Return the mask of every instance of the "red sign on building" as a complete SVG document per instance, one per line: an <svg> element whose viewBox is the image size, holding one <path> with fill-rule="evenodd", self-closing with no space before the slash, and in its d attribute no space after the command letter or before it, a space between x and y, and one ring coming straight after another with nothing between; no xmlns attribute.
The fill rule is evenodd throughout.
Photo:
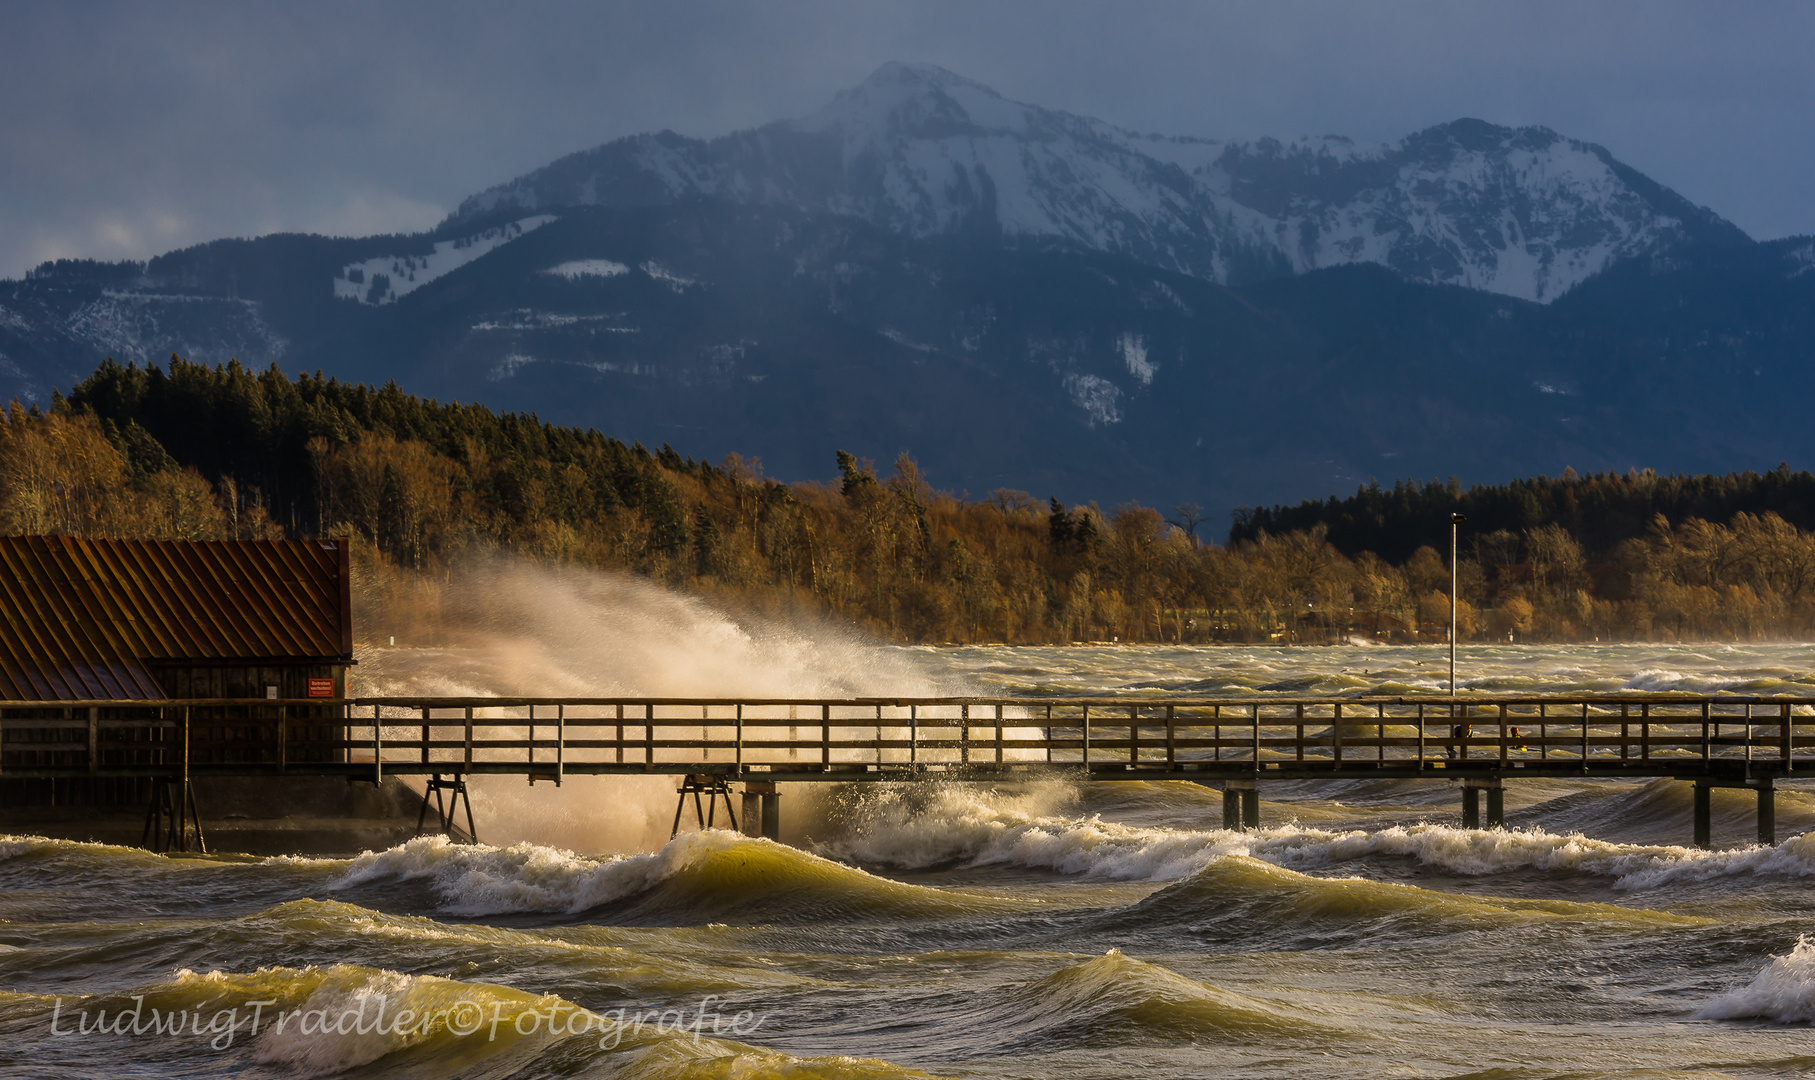
<svg viewBox="0 0 1815 1080"><path fill-rule="evenodd" d="M307 685L308 698L332 698L334 694L334 680L330 678L309 678Z"/></svg>

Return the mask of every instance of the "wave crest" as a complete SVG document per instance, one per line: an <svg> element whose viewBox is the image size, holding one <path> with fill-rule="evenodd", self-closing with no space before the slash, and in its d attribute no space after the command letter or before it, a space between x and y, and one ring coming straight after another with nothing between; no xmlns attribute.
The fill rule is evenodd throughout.
<svg viewBox="0 0 1815 1080"><path fill-rule="evenodd" d="M1815 1023L1815 942L1800 934L1790 953L1774 957L1746 986L1735 988L1717 996L1694 1015L1698 1019L1763 1019L1785 1024Z"/></svg>

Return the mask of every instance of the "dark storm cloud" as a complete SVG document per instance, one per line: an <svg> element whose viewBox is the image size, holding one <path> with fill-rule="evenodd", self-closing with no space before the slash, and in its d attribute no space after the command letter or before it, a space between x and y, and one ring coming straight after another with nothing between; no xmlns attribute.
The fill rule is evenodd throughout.
<svg viewBox="0 0 1815 1080"><path fill-rule="evenodd" d="M1763 237L1815 231L1815 205L1804 193L1815 158L1809 49L1815 42L1815 9L1806 5L1618 4L1184 4L940 3L384 4L32 4L0 2L0 276L53 256L140 257L217 236L300 229L352 234L429 227L468 193L617 135L665 127L704 136L810 111L890 58L938 63L1020 99L1068 109L1141 130L1225 137L1338 133L1384 141L1464 114L1512 124L1538 123L1606 145L1619 157Z"/></svg>

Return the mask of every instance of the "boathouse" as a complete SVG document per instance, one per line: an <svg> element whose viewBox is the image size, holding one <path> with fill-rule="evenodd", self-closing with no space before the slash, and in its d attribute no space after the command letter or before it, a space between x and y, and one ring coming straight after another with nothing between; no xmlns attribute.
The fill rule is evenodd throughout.
<svg viewBox="0 0 1815 1080"><path fill-rule="evenodd" d="M224 703L195 713L213 738L232 737L223 726L264 725L282 711L289 751L299 760L339 758L338 711L327 701L345 697L346 668L353 662L349 546L345 540L207 541L102 540L56 536L0 537L0 702L110 702L108 707L33 709L58 726L6 732L11 761L41 764L84 758L99 765L132 762L167 749L109 742L113 722L136 712L127 702L208 699ZM129 803L144 799L144 785L96 779L58 789L23 780L0 782L0 801L10 805L50 802ZM84 745L77 725L85 723L97 745ZM266 708L248 699L286 701Z"/></svg>
<svg viewBox="0 0 1815 1080"><path fill-rule="evenodd" d="M306 698L344 697L346 667L353 662L348 544L339 540L217 541L106 540L29 536L0 538L0 699L18 701Z"/></svg>

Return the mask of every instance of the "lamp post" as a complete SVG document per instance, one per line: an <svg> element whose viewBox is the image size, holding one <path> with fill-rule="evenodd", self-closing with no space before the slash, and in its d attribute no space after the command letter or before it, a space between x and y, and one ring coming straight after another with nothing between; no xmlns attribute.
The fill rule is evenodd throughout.
<svg viewBox="0 0 1815 1080"><path fill-rule="evenodd" d="M1457 586L1458 580L1457 557L1457 537L1459 525L1466 522L1466 516L1458 512L1453 512L1450 516L1451 532L1451 566L1452 578L1450 594L1449 669L1449 686L1453 713L1456 694L1455 659L1457 634Z"/></svg>

